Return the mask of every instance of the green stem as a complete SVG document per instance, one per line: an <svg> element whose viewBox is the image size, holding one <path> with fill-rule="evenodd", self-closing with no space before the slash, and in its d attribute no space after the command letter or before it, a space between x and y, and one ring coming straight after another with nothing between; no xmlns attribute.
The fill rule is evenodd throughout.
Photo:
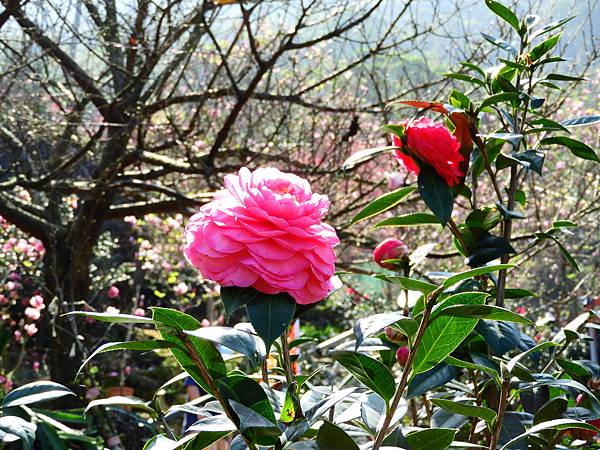
<svg viewBox="0 0 600 450"><path fill-rule="evenodd" d="M499 442L504 416L506 410L508 397L510 386L510 379L505 379L502 384L500 403L499 402L495 431L492 437L492 440L490 444L489 450L496 450Z"/></svg>
<svg viewBox="0 0 600 450"><path fill-rule="evenodd" d="M405 389L408 383L411 370L412 363L422 337L429 323L430 316L437 299L445 288L441 286L429 294L425 311L424 312L415 339L408 356L401 378L400 382L385 417L382 427L376 437L372 450L379 450L388 432L393 415L397 409Z"/></svg>
<svg viewBox="0 0 600 450"><path fill-rule="evenodd" d="M289 346L287 338L287 328L286 331L281 337L283 366L285 372L287 385L290 386L294 381L294 375L292 369L290 355L289 350Z"/></svg>

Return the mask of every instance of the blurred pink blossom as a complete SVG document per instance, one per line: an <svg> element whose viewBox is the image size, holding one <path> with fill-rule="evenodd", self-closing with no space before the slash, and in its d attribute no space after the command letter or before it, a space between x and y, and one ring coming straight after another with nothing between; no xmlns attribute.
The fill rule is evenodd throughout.
<svg viewBox="0 0 600 450"><path fill-rule="evenodd" d="M136 308L133 312L133 314L137 316L144 317L146 313L144 309L142 308Z"/></svg>
<svg viewBox="0 0 600 450"><path fill-rule="evenodd" d="M119 296L119 289L115 286L111 286L108 290L107 296L112 299L120 297Z"/></svg>
<svg viewBox="0 0 600 450"><path fill-rule="evenodd" d="M173 290L176 295L183 295L187 293L189 289L186 283L182 282L181 282L174 286Z"/></svg>
<svg viewBox="0 0 600 450"><path fill-rule="evenodd" d="M39 309L31 307L27 307L24 312L26 317L31 320L34 321L38 320L40 318L41 314Z"/></svg>
<svg viewBox="0 0 600 450"><path fill-rule="evenodd" d="M30 324L26 324L24 327L25 332L26 330L27 335L31 337L31 336L35 335L38 331L38 329L34 322Z"/></svg>
<svg viewBox="0 0 600 450"><path fill-rule="evenodd" d="M32 307L37 309L40 310L45 308L44 300L42 296L38 295L34 295L29 301L29 303Z"/></svg>

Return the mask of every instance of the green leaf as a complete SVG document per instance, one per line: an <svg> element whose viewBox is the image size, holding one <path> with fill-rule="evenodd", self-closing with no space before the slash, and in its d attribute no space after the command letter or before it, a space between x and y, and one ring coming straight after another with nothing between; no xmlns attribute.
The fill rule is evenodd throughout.
<svg viewBox="0 0 600 450"><path fill-rule="evenodd" d="M11 391L4 397L2 404L2 409L22 405L30 405L34 403L56 399L69 395L75 395L70 389L60 384L50 381L39 381L35 382L32 382Z"/></svg>
<svg viewBox="0 0 600 450"><path fill-rule="evenodd" d="M434 291L438 286L424 281L406 277L400 276L386 276L386 279L399 286L405 289L415 291L421 292L427 294Z"/></svg>
<svg viewBox="0 0 600 450"><path fill-rule="evenodd" d="M495 94L484 99L479 106L479 111L486 107L499 103L506 102L511 102L519 100L519 94L515 92L505 92L501 93Z"/></svg>
<svg viewBox="0 0 600 450"><path fill-rule="evenodd" d="M469 317L488 320L494 320L498 321L519 323L533 326L534 324L531 320L519 314L513 312L504 308L492 305L453 305L439 311L438 316Z"/></svg>
<svg viewBox="0 0 600 450"><path fill-rule="evenodd" d="M484 70L477 65L472 63L466 62L461 62L460 64L465 67L469 68L477 72L484 78L486 78L486 74Z"/></svg>
<svg viewBox="0 0 600 450"><path fill-rule="evenodd" d="M333 450L359 450L358 446L354 441L344 430L328 421L325 420L319 429L316 439L317 443Z"/></svg>
<svg viewBox="0 0 600 450"><path fill-rule="evenodd" d="M415 226L436 224L440 224L439 219L435 216L431 214L423 213L413 213L394 217L386 219L377 223L373 228L376 229L386 227L396 227Z"/></svg>
<svg viewBox="0 0 600 450"><path fill-rule="evenodd" d="M276 424L258 413L252 409L231 399L229 402L232 408L238 416L240 421L239 429L241 433L245 433L248 429L254 429L258 428L263 429L263 434L274 436L279 436L281 433Z"/></svg>
<svg viewBox="0 0 600 450"><path fill-rule="evenodd" d="M352 155L343 163L342 170L350 170L361 164L366 162L385 153L389 153L400 148L395 146L385 146L383 147L371 148L357 152Z"/></svg>
<svg viewBox="0 0 600 450"><path fill-rule="evenodd" d="M155 322L150 318L133 315L123 314L99 313L95 312L79 311L74 311L67 313L63 314L63 316L78 315L88 317L101 321L111 323L118 323L133 324L137 323L142 324L154 324Z"/></svg>
<svg viewBox="0 0 600 450"><path fill-rule="evenodd" d="M247 357L252 366L255 367L266 357L266 350L263 341L254 337L255 336L245 331L233 328L212 326L190 331L186 330L185 333L210 342L226 347Z"/></svg>
<svg viewBox="0 0 600 450"><path fill-rule="evenodd" d="M517 33L522 34L520 30L520 25L519 20L515 14L511 10L500 3L492 0L486 0L485 2L487 7L498 16L513 27L517 32Z"/></svg>
<svg viewBox="0 0 600 450"><path fill-rule="evenodd" d="M0 438L2 438L0 444L11 442L6 435L10 435L18 437L22 441L23 449L27 450L32 449L35 438L36 428L36 424L28 422L21 418L16 416L5 416L0 418Z"/></svg>
<svg viewBox="0 0 600 450"><path fill-rule="evenodd" d="M159 349L171 348L177 345L172 342L170 342L159 340L153 340L149 341L139 341L119 342L107 343L100 346L83 362L78 371L76 377L77 378L86 364L98 354L118 350L125 350L148 351Z"/></svg>
<svg viewBox="0 0 600 450"><path fill-rule="evenodd" d="M407 399L414 398L422 394L439 387L445 385L459 375L459 371L454 367L444 362L442 362L431 369L417 375L409 382L407 392Z"/></svg>
<svg viewBox="0 0 600 450"><path fill-rule="evenodd" d="M385 194L371 202L363 209L351 220L351 225L373 217L390 209L396 206L400 203L413 192L417 189L411 185L407 187L404 187Z"/></svg>
<svg viewBox="0 0 600 450"><path fill-rule="evenodd" d="M445 225L451 217L454 200L451 189L439 175L435 171L431 166L423 164L418 175L418 187L421 197L429 208L439 220L442 225Z"/></svg>
<svg viewBox="0 0 600 450"><path fill-rule="evenodd" d="M545 79L547 80L558 81L571 81L575 82L584 81L588 81L584 78L580 77L576 77L560 74L552 73L547 75Z"/></svg>
<svg viewBox="0 0 600 450"><path fill-rule="evenodd" d="M534 420L533 424L536 425L543 422L548 421L553 419L562 418L564 413L567 411L568 404L568 400L564 397L556 397L551 399L542 406L535 414Z"/></svg>
<svg viewBox="0 0 600 450"><path fill-rule="evenodd" d="M331 353L332 358L338 362L343 366L360 382L384 399L388 404L395 393L395 384L394 377L385 365L379 361L364 354L342 350Z"/></svg>
<svg viewBox="0 0 600 450"><path fill-rule="evenodd" d="M525 432L507 442L500 450L510 449L513 445L513 444L528 436L541 431L551 429L559 431L569 429L583 429L597 432L600 432L596 427L583 421L568 419L557 419L540 423L535 425Z"/></svg>
<svg viewBox="0 0 600 450"><path fill-rule="evenodd" d="M542 139L539 143L541 145L560 145L565 147L570 150L572 154L580 158L597 162L600 162L600 160L594 151L590 147L583 143L575 139L570 138L565 136L554 136Z"/></svg>
<svg viewBox="0 0 600 450"><path fill-rule="evenodd" d="M559 123L565 127L573 127L584 126L594 124L600 122L600 115L587 115L589 116L584 116L577 118L566 120Z"/></svg>
<svg viewBox="0 0 600 450"><path fill-rule="evenodd" d="M474 244L470 250L469 255L466 261L469 266L473 267L482 266L505 255L516 252L512 246L502 237L492 235L487 232L485 232Z"/></svg>
<svg viewBox="0 0 600 450"><path fill-rule="evenodd" d="M474 318L440 316L431 321L423 334L421 341L415 353L413 361L413 376L418 373L427 371L443 360L454 351L471 332L476 326L478 319ZM484 304L487 293L476 293L470 292L455 294L447 298L439 305L439 309L445 308L451 305L460 304Z"/></svg>
<svg viewBox="0 0 600 450"><path fill-rule="evenodd" d="M410 433L406 435L406 439L412 450L444 450L449 447L452 443L457 430L439 428L435 429L431 428Z"/></svg>
<svg viewBox="0 0 600 450"><path fill-rule="evenodd" d="M588 399L591 403L594 410L595 414L600 414L600 402L588 388L582 384L574 380L568 379L548 379L546 380L521 384L519 392L544 386L548 386L560 389L569 393L574 389L575 389L588 395Z"/></svg>
<svg viewBox="0 0 600 450"><path fill-rule="evenodd" d="M189 449L202 449L206 448L215 442L236 430L235 424L225 415L204 417L196 422L186 430L186 433L198 433L190 445ZM158 447L156 450L160 450Z"/></svg>
<svg viewBox="0 0 600 450"><path fill-rule="evenodd" d="M483 365L461 360L451 356L448 356L444 361L448 364L457 367L469 369L478 370L486 373L490 375L495 378L499 378L500 373L496 370L489 367Z"/></svg>
<svg viewBox="0 0 600 450"><path fill-rule="evenodd" d="M513 288L505 289L505 299L517 299L531 297L535 297L539 296L535 293L526 289ZM494 287L489 291L491 296L492 297L496 297L496 288Z"/></svg>
<svg viewBox="0 0 600 450"><path fill-rule="evenodd" d="M443 285L449 287L463 280L477 276L482 275L501 270L506 269L510 269L515 266L511 264L496 264L498 265L493 265L481 267L456 274L444 280Z"/></svg>
<svg viewBox="0 0 600 450"><path fill-rule="evenodd" d="M149 406L149 402L146 402L138 398L131 397L117 396L112 397L94 400L89 403L85 409L83 414L86 415L88 411L92 408L99 406L107 407L108 406L125 406L143 410L148 412L154 415L155 413L154 409Z"/></svg>
<svg viewBox="0 0 600 450"><path fill-rule="evenodd" d="M554 35L537 45L529 51L529 55L530 59L534 62L540 59L544 55L553 49L558 43L561 37L562 33Z"/></svg>
<svg viewBox="0 0 600 450"><path fill-rule="evenodd" d="M548 341L537 345L534 347L524 352L519 354L512 358L506 365L506 369L508 373L511 373L518 363L529 355L545 349L547 348L554 347L558 346L558 344L550 341Z"/></svg>
<svg viewBox="0 0 600 450"><path fill-rule="evenodd" d="M571 20L575 18L575 16L563 19L551 23L547 25L532 32L527 40L530 42L535 38L541 35L560 27L565 24Z"/></svg>
<svg viewBox="0 0 600 450"><path fill-rule="evenodd" d="M212 378L216 380L223 378L228 374L221 354L212 343L185 334L183 330L193 330L201 327L199 322L191 316L182 312L173 309L154 307L152 309L153 319L158 323L157 328L164 340L177 345L169 350L181 366L206 392L213 393L189 351L194 353Z"/></svg>
<svg viewBox="0 0 600 450"><path fill-rule="evenodd" d="M447 73L442 73L443 76L454 79L471 83L480 86L485 86L485 81L469 75L457 73L445 72Z"/></svg>
<svg viewBox="0 0 600 450"><path fill-rule="evenodd" d="M489 408L485 407L470 405L455 401L440 399L430 399L433 404L453 413L471 417L476 417L485 420L491 428L493 422L496 418L496 412Z"/></svg>
<svg viewBox="0 0 600 450"><path fill-rule="evenodd" d="M545 239L549 239L553 240L558 247L560 252L566 260L570 263L573 268L579 272L580 270L576 261L567 249L560 243L556 237L551 234L544 232L534 234L539 240Z"/></svg>
<svg viewBox="0 0 600 450"><path fill-rule="evenodd" d="M280 421L285 424L289 424L298 418L300 410L300 406L299 399L296 393L298 388L297 384L294 382L287 387L286 393L283 405L281 409L280 417Z"/></svg>
<svg viewBox="0 0 600 450"><path fill-rule="evenodd" d="M283 293L277 294L262 294L250 302L246 306L249 318L256 332L263 340L268 353L272 343L285 332L290 324L294 314L296 304L293 298L287 294Z"/></svg>
<svg viewBox="0 0 600 450"><path fill-rule="evenodd" d="M220 295L223 301L226 319L229 320L232 314L237 310L256 298L260 293L252 288L246 287L237 287L234 286L230 287L221 287L220 291Z"/></svg>
<svg viewBox="0 0 600 450"><path fill-rule="evenodd" d="M390 313L375 314L365 318L357 320L354 325L353 329L356 339L355 349L358 349L365 338L373 334L381 332L385 328L403 319L407 319L405 316L397 312Z"/></svg>
<svg viewBox="0 0 600 450"><path fill-rule="evenodd" d="M493 37L484 33L480 33L483 38L492 44L506 51L513 56L517 57L518 53L516 49L512 45L505 41L501 39Z"/></svg>
<svg viewBox="0 0 600 450"><path fill-rule="evenodd" d="M388 124L381 127L381 130L385 132L390 133L397 136L397 137L401 138L405 135L405 130L403 125L392 124Z"/></svg>

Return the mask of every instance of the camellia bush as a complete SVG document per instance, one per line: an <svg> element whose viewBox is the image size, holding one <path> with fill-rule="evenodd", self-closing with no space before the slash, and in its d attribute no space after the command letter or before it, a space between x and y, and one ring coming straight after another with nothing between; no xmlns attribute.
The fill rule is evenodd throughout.
<svg viewBox="0 0 600 450"><path fill-rule="evenodd" d="M511 284L511 272L519 270L519 259L551 241L576 269L578 264L560 240L577 225L564 216L536 234L523 248L513 241L513 229L527 212L528 199L523 186L526 179L542 176L545 158L551 152L570 151L574 157L599 162L596 153L586 144L570 137L569 128L598 123L598 115L558 121L543 114L561 84L581 81L554 69L562 59L554 55L568 19L545 25L535 16L518 17L502 4L489 0L486 5L515 31L512 44L484 34L485 40L502 52L496 66L487 68L465 62L466 73L448 73L448 77L467 83L468 93L452 89L446 102L410 99L391 106L404 106L401 120L384 126L392 145L357 152L343 165L346 172L377 157L394 158L416 177L416 182L376 198L354 217L353 222L375 221L375 227L437 226L443 228L442 238L452 239L466 266L459 272L417 273L414 269L427 254L427 246L411 251L400 239L387 239L374 249L374 258L383 271L372 275L406 291L397 310L361 318L354 326L354 341L336 346L328 353L334 367L342 370L333 383L321 376L322 367L312 367L300 375L292 366L298 357L293 351L303 340L287 340L289 324L329 296L340 285L338 276L351 286L354 274L336 271L334 247L340 242L334 229L324 221L330 200L312 191L306 179L273 168L245 169L225 177L225 188L187 222L184 257L207 279L218 283L226 317L244 308L249 322L231 327L202 327L196 318L171 308L151 308L152 316L81 312L70 313L113 323L126 323L157 330L160 339L108 343L98 347L88 360L100 353L119 349L144 351L168 349L183 371L162 388L189 376L208 394L197 401L164 410L160 403L124 397L93 400L87 407L122 405L144 410L163 430L145 445L153 449L201 449L229 436L231 449L373 449L441 450L448 448L522 449L593 448L600 412L600 401L595 393L600 383L600 367L591 361L570 358L570 346L587 338L582 327L597 315L592 311L580 316L549 339L535 342L536 326L523 315L504 307L507 299L525 298L534 294ZM202 417L182 435L167 419L175 411L190 412ZM402 214L402 201L419 196L421 212ZM223 347L246 360L233 367L223 359Z"/></svg>

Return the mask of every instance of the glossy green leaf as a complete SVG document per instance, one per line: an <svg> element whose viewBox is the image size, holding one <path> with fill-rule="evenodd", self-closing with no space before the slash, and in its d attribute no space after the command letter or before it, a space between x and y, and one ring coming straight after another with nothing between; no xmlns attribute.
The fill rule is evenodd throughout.
<svg viewBox="0 0 600 450"><path fill-rule="evenodd" d="M397 189L391 192L387 193L371 202L351 220L351 224L357 223L363 220L369 219L394 207L401 203L403 200L416 190L416 188L412 186L408 186Z"/></svg>
<svg viewBox="0 0 600 450"><path fill-rule="evenodd" d="M451 217L454 201L451 189L439 175L435 171L430 165L422 165L418 177L418 187L421 197L429 208L439 220L442 225L445 225Z"/></svg>
<svg viewBox="0 0 600 450"><path fill-rule="evenodd" d="M529 56L532 61L535 62L538 60L544 55L553 49L558 43L561 37L562 33L560 33L550 37L537 45L529 51Z"/></svg>
<svg viewBox="0 0 600 450"><path fill-rule="evenodd" d="M228 401L232 408L238 416L240 421L239 429L241 433L245 433L247 430L252 429L260 428L266 431L266 434L274 436L279 436L281 433L276 424L258 413L252 409L244 405L233 400Z"/></svg>
<svg viewBox="0 0 600 450"><path fill-rule="evenodd" d="M564 136L554 136L545 138L540 141L540 145L558 145L563 146L569 149L572 154L580 158L597 162L600 162L600 160L592 148L585 144L575 139Z"/></svg>
<svg viewBox="0 0 600 450"><path fill-rule="evenodd" d="M379 361L364 354L342 350L330 353L332 357L349 371L356 379L374 392L381 396L388 403L395 393L395 383L394 378L388 368Z"/></svg>
<svg viewBox="0 0 600 450"><path fill-rule="evenodd" d="M479 106L479 111L486 107L499 103L506 102L511 102L519 100L519 94L515 92L505 92L501 93L495 94L484 99Z"/></svg>
<svg viewBox="0 0 600 450"><path fill-rule="evenodd" d="M493 37L484 33L480 33L483 38L492 44L506 51L513 56L516 57L518 54L517 50L512 45L505 41L501 39Z"/></svg>
<svg viewBox="0 0 600 450"><path fill-rule="evenodd" d="M225 327L218 327L212 326L184 332L195 337L212 342L219 345L226 347L247 357L252 366L255 367L265 358L266 354L265 344L261 340L256 338L251 334L245 331L233 328Z"/></svg>
<svg viewBox="0 0 600 450"><path fill-rule="evenodd" d="M481 267L456 274L444 280L443 285L449 287L463 280L505 269L510 269L515 266L511 264L496 264L498 265L493 265Z"/></svg>
<svg viewBox="0 0 600 450"><path fill-rule="evenodd" d="M101 313L96 312L78 311L74 311L72 312L66 313L62 316L78 315L88 317L101 321L111 323L134 324L154 324L155 322L150 318L133 315L123 314Z"/></svg>
<svg viewBox="0 0 600 450"><path fill-rule="evenodd" d="M491 423L496 419L496 412L489 408L485 407L466 404L461 402L442 399L431 399L431 402L435 405L448 411L458 414L470 417L476 417L485 420L491 427Z"/></svg>
<svg viewBox="0 0 600 450"><path fill-rule="evenodd" d="M386 327L394 324L403 319L407 319L404 315L398 312L394 312L388 313L375 314L365 318L357 320L354 325L353 330L356 337L356 342L355 347L357 350L365 338L373 334L383 331Z"/></svg>
<svg viewBox="0 0 600 450"><path fill-rule="evenodd" d="M528 436L542 431L551 429L556 431L571 429L581 429L600 432L596 427L583 421L568 419L556 419L549 421L540 423L532 427L525 432L507 442L500 450L506 450L512 448L515 443Z"/></svg>
<svg viewBox="0 0 600 450"><path fill-rule="evenodd" d="M486 373L495 378L498 378L500 374L499 371L490 367L479 364L461 360L451 356L448 356L444 361L448 364L453 365L451 366L481 371Z"/></svg>
<svg viewBox="0 0 600 450"><path fill-rule="evenodd" d="M572 119L566 120L561 122L561 125L565 127L576 127L589 125L594 124L600 122L600 115L587 115L589 116L584 116Z"/></svg>
<svg viewBox="0 0 600 450"><path fill-rule="evenodd" d="M1 444L8 443L12 441L7 435L15 436L21 440L22 448L26 450L32 449L35 438L36 429L36 425L16 416L5 416L0 418L0 438L2 438Z"/></svg>
<svg viewBox="0 0 600 450"><path fill-rule="evenodd" d="M376 229L386 227L398 227L415 226L437 224L441 223L439 219L435 216L431 214L423 213L413 213L389 218L379 222L373 227Z"/></svg>
<svg viewBox="0 0 600 450"><path fill-rule="evenodd" d="M431 428L410 433L406 435L406 439L410 446L411 450L444 450L449 447L452 443L457 430L451 429L444 429L440 428L436 429Z"/></svg>
<svg viewBox="0 0 600 450"><path fill-rule="evenodd" d="M442 74L444 76L454 79L467 82L474 84L478 86L485 86L485 81L482 80L478 78L466 74L456 73L447 72Z"/></svg>
<svg viewBox="0 0 600 450"><path fill-rule="evenodd" d="M502 19L509 24L520 34L520 25L519 20L515 14L508 8L502 4L496 1L492 0L485 0L486 6L493 12Z"/></svg>
<svg viewBox="0 0 600 450"><path fill-rule="evenodd" d="M506 365L506 369L508 373L512 373L513 369L515 368L517 364L528 356L532 354L543 350L551 347L555 347L559 345L550 341L548 342L544 342L522 353L520 353L511 359Z"/></svg>
<svg viewBox="0 0 600 450"><path fill-rule="evenodd" d="M431 321L423 334L421 341L415 353L413 361L413 375L427 371L443 360L454 351L476 326L478 319L458 317L440 316ZM482 293L474 293L470 292L455 294L447 298L439 305L439 309L441 310L451 305L462 304L483 304L488 294Z"/></svg>
<svg viewBox="0 0 600 450"><path fill-rule="evenodd" d="M381 147L367 149L357 152L352 155L343 163L342 170L350 170L361 164L366 162L374 158L382 155L386 153L390 153L399 148L395 146L385 146Z"/></svg>
<svg viewBox="0 0 600 450"><path fill-rule="evenodd" d="M575 18L575 16L562 19L558 20L538 29L533 31L529 36L528 40L530 42L537 37L553 30L560 27L565 24L571 20Z"/></svg>
<svg viewBox="0 0 600 450"><path fill-rule="evenodd" d="M443 309L437 314L440 316L467 317L471 317L481 319L520 323L533 326L534 324L531 320L519 314L513 312L504 308L492 305L454 305Z"/></svg>
<svg viewBox="0 0 600 450"><path fill-rule="evenodd" d="M350 436L341 428L328 421L324 421L317 434L316 442L335 450L359 450L358 446Z"/></svg>
<svg viewBox="0 0 600 450"><path fill-rule="evenodd" d="M454 367L444 362L442 362L431 369L425 372L418 374L412 378L408 385L407 394L408 399L414 398L422 394L442 386L455 378L459 375L459 371Z"/></svg>
<svg viewBox="0 0 600 450"><path fill-rule="evenodd" d="M125 406L143 410L152 414L154 414L154 410L149 406L149 402L146 402L138 398L132 397L116 396L106 398L94 400L89 403L85 409L83 414L86 415L89 410L95 407L100 406L106 407L115 406L121 407Z"/></svg>
<svg viewBox="0 0 600 450"><path fill-rule="evenodd" d="M36 381L17 388L7 393L2 402L2 408L6 408L23 405L29 405L40 402L52 400L70 395L75 395L70 389L60 384L50 381Z"/></svg>
<svg viewBox="0 0 600 450"><path fill-rule="evenodd" d="M281 336L286 331L290 324L294 314L296 304L293 298L287 294L282 293L280 294L262 294L247 304L246 306L249 318L256 332L263 340L268 353L273 342Z"/></svg>
<svg viewBox="0 0 600 450"><path fill-rule="evenodd" d="M386 279L399 286L405 289L415 291L421 292L426 294L434 291L438 286L424 281L406 277L400 276L387 276Z"/></svg>
<svg viewBox="0 0 600 450"><path fill-rule="evenodd" d="M261 294L252 288L248 287L237 287L233 286L231 287L221 287L220 291L220 295L223 301L226 319L228 320L234 312L259 296Z"/></svg>

